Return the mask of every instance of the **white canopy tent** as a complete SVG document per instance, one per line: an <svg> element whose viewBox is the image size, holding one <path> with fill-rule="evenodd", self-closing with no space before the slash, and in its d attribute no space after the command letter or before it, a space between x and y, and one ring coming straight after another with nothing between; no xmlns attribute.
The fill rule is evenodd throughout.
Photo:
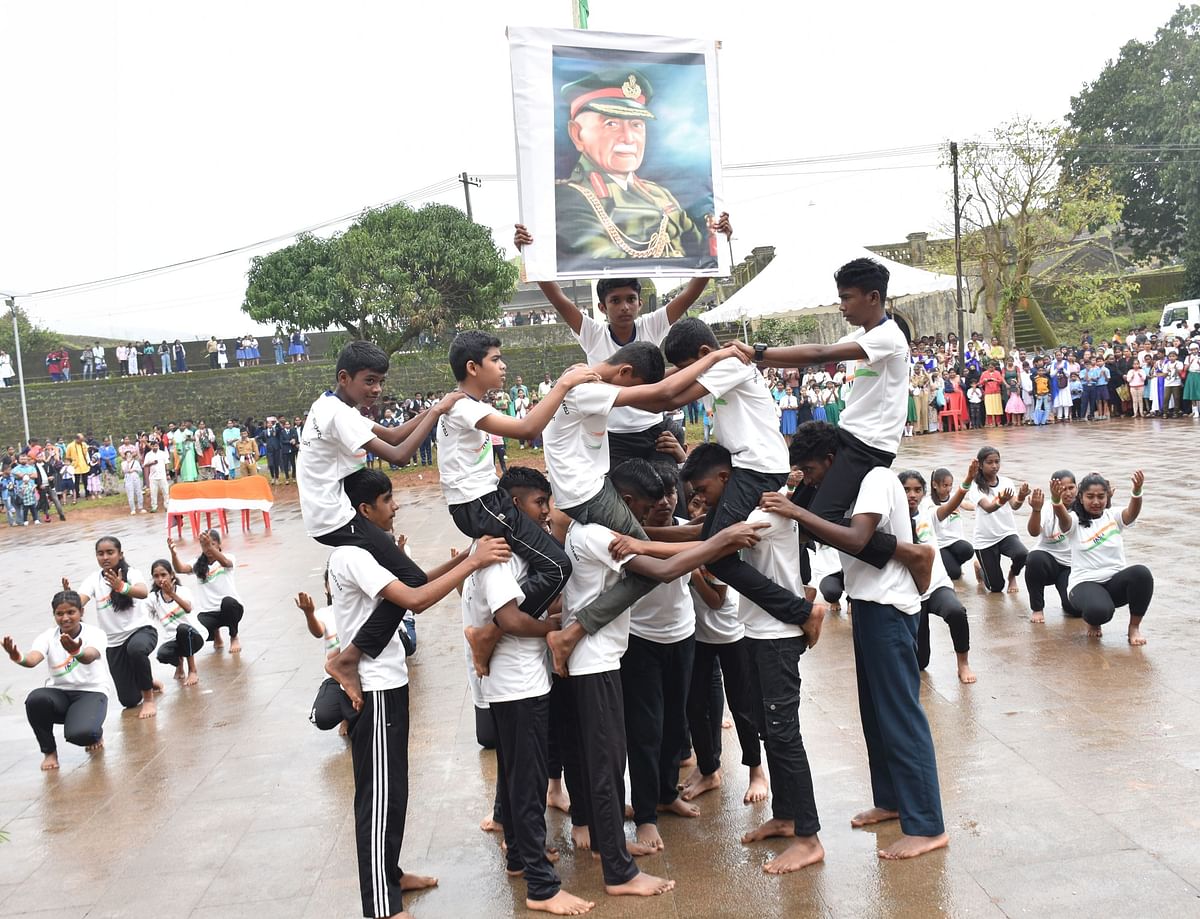
<svg viewBox="0 0 1200 919"><path fill-rule="evenodd" d="M837 304L837 292L832 275L838 267L855 258L869 257L883 264L890 273L888 299L955 290L955 276L927 271L890 260L858 245L844 245L818 240L796 240L779 247L774 258L756 277L722 304L700 316L708 324L749 321Z"/></svg>

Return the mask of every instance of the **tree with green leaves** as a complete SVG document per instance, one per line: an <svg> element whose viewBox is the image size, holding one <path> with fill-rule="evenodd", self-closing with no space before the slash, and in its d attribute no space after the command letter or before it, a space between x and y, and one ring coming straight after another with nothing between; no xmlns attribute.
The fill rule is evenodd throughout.
<svg viewBox="0 0 1200 919"><path fill-rule="evenodd" d="M14 366L16 362L13 328L13 312L16 314L22 354L26 356L37 355L39 361L49 351L64 345L64 339L57 333L46 329L31 320L23 308L18 304L3 313L0 319L0 349L12 355Z"/></svg>
<svg viewBox="0 0 1200 919"><path fill-rule="evenodd" d="M987 139L960 144L959 166L964 199L962 203L962 249L964 262L982 277L982 284L971 291L973 311L982 303L995 335L1012 342L1015 311L1024 310L1047 344L1055 337L1035 296L1035 288L1052 287L1059 302L1068 302L1081 319L1103 315L1112 295L1123 301L1128 292L1125 282L1111 277L1111 271L1099 274L1063 263L1081 236L1120 221L1124 201L1101 169L1091 169L1068 176L1058 166L1065 142L1064 127L1022 117L998 126ZM948 247L935 253L939 269L952 271L953 251Z"/></svg>
<svg viewBox="0 0 1200 919"><path fill-rule="evenodd" d="M431 204L417 210L399 204L366 212L344 232L327 239L303 233L292 245L252 260L243 310L257 321L310 330L339 327L355 338L372 340L391 353L409 346L420 338L431 340L448 336L457 330L495 323L501 307L515 292L518 269L502 257L487 228L469 221L461 211L447 205Z"/></svg>
<svg viewBox="0 0 1200 919"><path fill-rule="evenodd" d="M1149 42L1130 41L1072 101L1068 121L1074 136L1061 161L1072 176L1100 166L1112 176L1114 186L1127 200L1122 223L1124 235L1137 257L1156 256L1167 259L1182 256L1186 264L1185 295L1200 298L1200 4L1182 5Z"/></svg>

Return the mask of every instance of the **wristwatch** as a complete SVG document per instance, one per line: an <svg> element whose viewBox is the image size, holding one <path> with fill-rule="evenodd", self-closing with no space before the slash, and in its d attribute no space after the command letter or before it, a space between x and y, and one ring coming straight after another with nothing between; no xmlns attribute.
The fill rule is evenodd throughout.
<svg viewBox="0 0 1200 919"><path fill-rule="evenodd" d="M761 343L757 343L753 345L754 352L753 357L754 363L762 363L765 358L765 353L769 345Z"/></svg>

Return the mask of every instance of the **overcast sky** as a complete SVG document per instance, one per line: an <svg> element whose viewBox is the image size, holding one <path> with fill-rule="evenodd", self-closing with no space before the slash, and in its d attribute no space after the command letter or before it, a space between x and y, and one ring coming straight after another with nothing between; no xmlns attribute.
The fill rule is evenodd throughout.
<svg viewBox="0 0 1200 919"><path fill-rule="evenodd" d="M127 273L266 240L430 185L464 171L501 176L515 171L506 25L570 26L569 0L440 3L384 2L107 2L25 3L2 0L0 14L5 79L0 101L5 136L0 147L0 290L29 292ZM1001 6L959 3L786 4L769 0L662 2L592 0L592 29L719 39L722 137L726 164L823 155L965 140L1020 112L1049 120L1065 115L1071 98L1131 38L1149 39L1176 7L1174 0L1149 0L1086 13L1078 5L1014 0ZM807 174L727 178L724 195L735 226L734 257L812 229L858 245L900 240L911 230L940 231L946 222L949 174L930 153L911 159L806 166ZM130 338L233 336L254 327L240 311L249 256L242 254L95 292L36 297L26 305L39 322L63 331ZM476 219L493 226L497 241L508 247L517 211L514 181L490 180L472 191ZM460 186L435 199L463 206Z"/></svg>

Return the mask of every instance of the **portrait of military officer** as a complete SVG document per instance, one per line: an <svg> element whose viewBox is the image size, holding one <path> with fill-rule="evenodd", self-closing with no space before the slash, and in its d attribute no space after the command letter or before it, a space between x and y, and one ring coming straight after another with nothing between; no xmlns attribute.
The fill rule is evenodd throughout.
<svg viewBox="0 0 1200 919"><path fill-rule="evenodd" d="M567 133L580 155L569 176L557 179L555 188L558 267L567 270L584 270L606 260L666 260L684 257L712 256L715 266L716 240L709 227L694 220L667 187L637 175L646 151L648 126L656 120L652 107L653 89L648 79L635 69L613 69L596 72L564 85L560 91L568 109Z"/></svg>

